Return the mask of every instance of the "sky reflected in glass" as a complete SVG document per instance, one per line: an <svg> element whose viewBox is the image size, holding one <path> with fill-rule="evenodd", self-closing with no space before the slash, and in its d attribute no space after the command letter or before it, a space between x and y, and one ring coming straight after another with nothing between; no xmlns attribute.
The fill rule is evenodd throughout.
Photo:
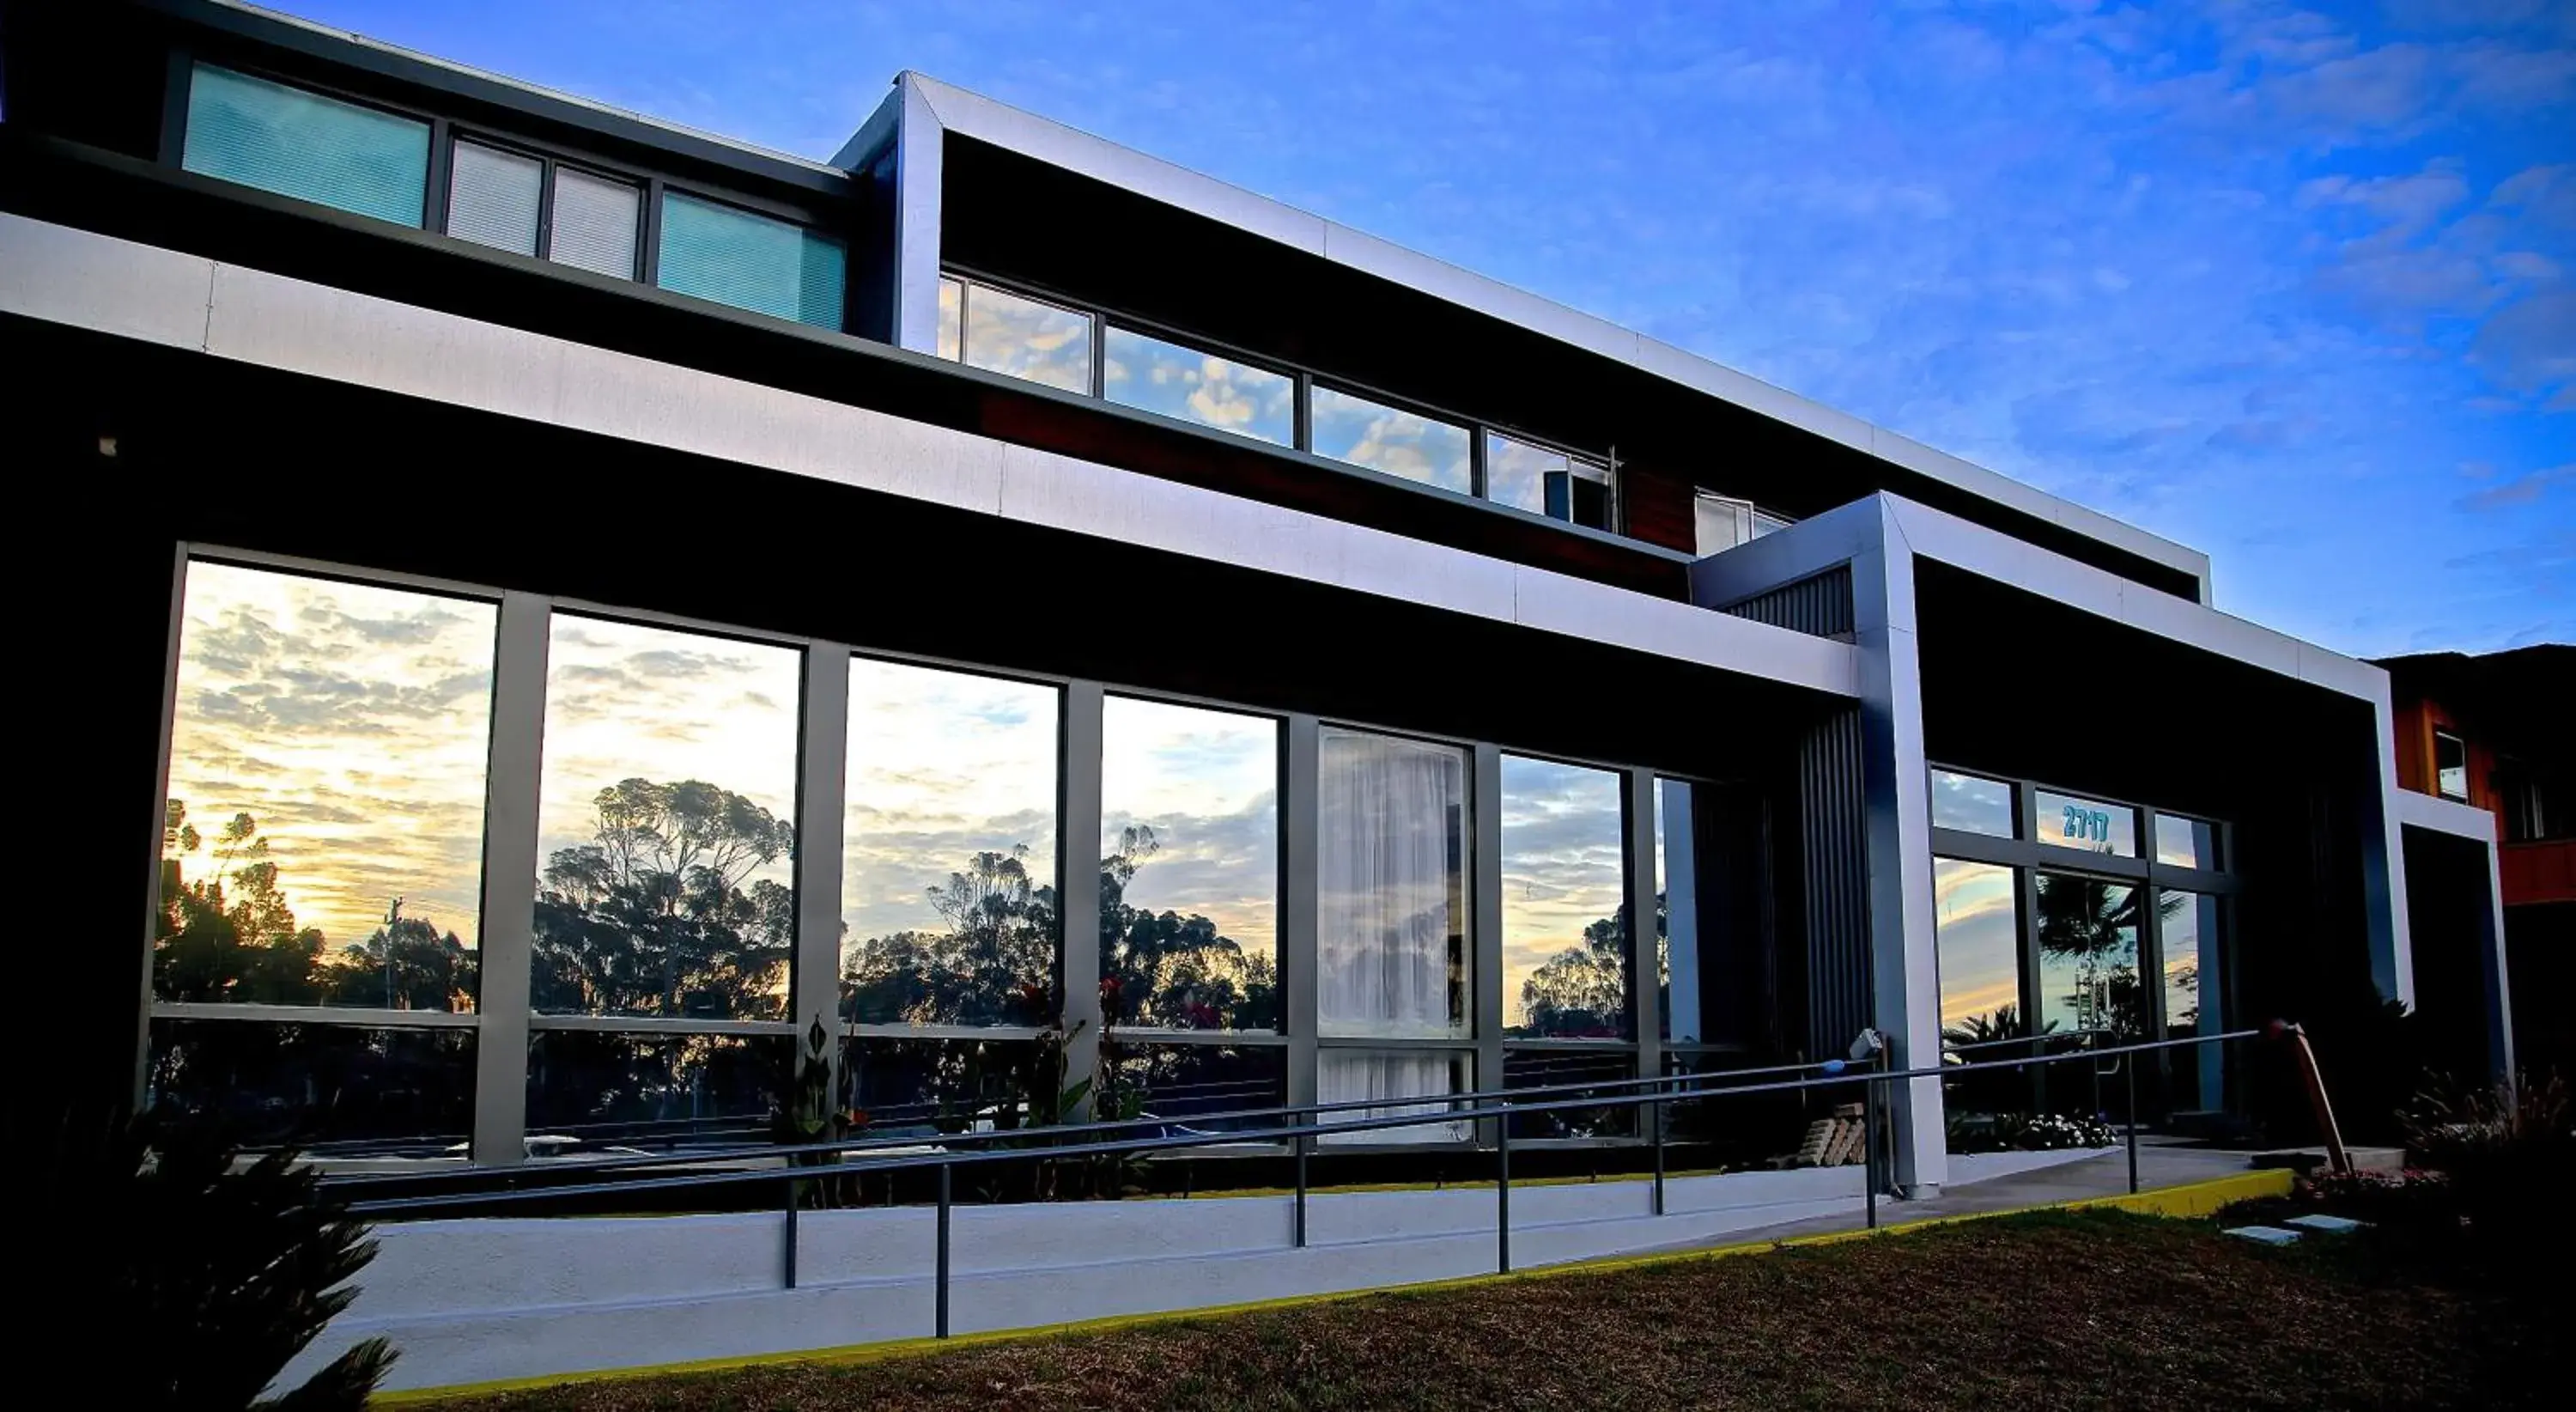
<svg viewBox="0 0 2576 1412"><path fill-rule="evenodd" d="M1503 876L1503 1007L1507 1029L1556 1037L1624 1035L1630 1022L1625 1001L1625 940L1619 929L1625 882L1624 829L1620 776L1608 771L1505 754L1501 759L1501 869Z"/></svg>
<svg viewBox="0 0 2576 1412"><path fill-rule="evenodd" d="M962 340L963 363L1077 393L1092 392L1092 322L1086 314L978 284L965 292Z"/></svg>
<svg viewBox="0 0 2576 1412"><path fill-rule="evenodd" d="M1547 450L1490 431L1486 438L1486 495L1491 500L1535 513L1547 513L1546 478L1551 474L1567 474L1572 462L1565 454Z"/></svg>
<svg viewBox="0 0 2576 1412"><path fill-rule="evenodd" d="M498 610L490 604L199 561L188 564L168 788L201 841L193 852L173 847L183 882L193 884L225 868L223 829L239 813L252 816L297 929L318 929L329 952L367 940L400 898L403 914L476 946L491 681ZM229 849L244 864L247 840Z"/></svg>
<svg viewBox="0 0 2576 1412"><path fill-rule="evenodd" d="M2167 865L2207 870L2218 866L2214 826L2206 822L2177 815L2158 814L2155 821L2155 842L2158 861Z"/></svg>
<svg viewBox="0 0 2576 1412"><path fill-rule="evenodd" d="M1310 434L1312 450L1317 454L1465 494L1472 493L1471 446L1468 430L1318 384L1311 391Z"/></svg>
<svg viewBox="0 0 2576 1412"><path fill-rule="evenodd" d="M1951 771L1934 769L1929 777L1932 824L1937 827L2009 838L2015 835L2012 787L2006 783Z"/></svg>
<svg viewBox="0 0 2576 1412"><path fill-rule="evenodd" d="M961 281L942 277L938 285L937 326L937 355L944 359L957 360L961 357L963 289Z"/></svg>
<svg viewBox="0 0 2576 1412"><path fill-rule="evenodd" d="M2006 866L1936 858L1934 864L1937 963L1940 987L1941 1023L1946 1035L1957 1032L1956 1043L1996 1037L2009 1027L1996 1018L2009 1007L2018 1016L2020 943L2014 870Z"/></svg>
<svg viewBox="0 0 2576 1412"><path fill-rule="evenodd" d="M1155 844L1127 888L1126 901L1135 907L1209 917L1223 934L1249 950L1269 952L1276 947L1278 727L1273 719L1113 695L1104 702L1102 771L1104 852L1119 854L1126 828L1151 828Z"/></svg>
<svg viewBox="0 0 2576 1412"><path fill-rule="evenodd" d="M1104 334L1103 392L1105 400L1285 446L1294 442L1294 381L1287 376L1112 326Z"/></svg>

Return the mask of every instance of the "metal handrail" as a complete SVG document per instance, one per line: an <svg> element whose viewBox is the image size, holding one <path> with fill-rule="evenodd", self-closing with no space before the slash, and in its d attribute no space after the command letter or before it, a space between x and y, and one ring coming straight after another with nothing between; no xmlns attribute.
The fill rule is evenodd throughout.
<svg viewBox="0 0 2576 1412"><path fill-rule="evenodd" d="M367 1173L328 1177L323 1184L334 1191L353 1187L504 1180L520 1176L692 1165L747 1159L860 1154L890 1148L1011 1142L1068 1135L1094 1136L1119 1129L1172 1127L1298 1115L1476 1103L1491 1099L1544 1097L1837 1068L1848 1061L1823 1060L1651 1078L1570 1082L1561 1084L1388 1098L1280 1105L1213 1112L1006 1129L842 1139L803 1144L768 1143L667 1153L553 1160L541 1167L444 1169L414 1173ZM1233 1144L1283 1135L1262 1129L1200 1136L1198 1145ZM1395 1127L1456 1120L1455 1111L1436 1115L1417 1111ZM560 1194L566 1187L524 1188L531 1194ZM1328 1126L1347 1131L1356 1127L1346 1123ZM1604 1102L1579 1106L1627 1106Z"/></svg>
<svg viewBox="0 0 2576 1412"><path fill-rule="evenodd" d="M2010 1046L2027 1046L2056 1040L2073 1039L2094 1040L2105 1037L2115 1037L2118 1031L2107 1028L2096 1027L2072 1030L2050 1031L2045 1033L1958 1044L1942 1042L1941 1053L1964 1053L1969 1051Z"/></svg>
<svg viewBox="0 0 2576 1412"><path fill-rule="evenodd" d="M1665 1215L1663 1105L1703 1097L1797 1091L1860 1084L1864 1133L1864 1195L1868 1228L1878 1226L1880 1086L1899 1081L1945 1078L1957 1072L1948 1066L1887 1070L1882 1049L1861 1069L1837 1060L1779 1068L1825 1068L1823 1076L1705 1088L1690 1081L1726 1077L1725 1073L1617 1082L1620 1087L1648 1086L1651 1091L1606 1099L1591 1096L1511 1103L1509 1090L1485 1093L1507 1101L1458 1109L1456 1095L1442 1096L1447 1110L1341 1122L1288 1124L1258 1136L1295 1140L1296 1163L1291 1247L1306 1248L1309 1138L1419 1126L1428 1121L1495 1120L1498 1269L1510 1272L1510 1118L1518 1114L1633 1107L1646 1108L1654 1152L1653 1213ZM650 1175L625 1180L359 1201L346 1209L361 1216L631 1192L694 1189L747 1183L784 1182L783 1272L785 1288L795 1288L800 1186L817 1178L929 1168L937 1170L934 1331L948 1338L954 1174L956 1168L1026 1160L1182 1150L1241 1141L1244 1133L1115 1139L1044 1148L878 1155L825 1170L795 1166ZM2022 1068L2116 1054L2144 1053L2258 1037L2264 1030L2242 1031L1989 1061L1982 1068ZM2136 1065L2126 1065L2128 1096L2126 1135L2129 1189L2138 1191ZM1397 1107L1403 1100L1282 1106L1273 1115L1365 1107ZM1018 1131L1013 1138L1052 1133L1078 1134L1132 1123Z"/></svg>

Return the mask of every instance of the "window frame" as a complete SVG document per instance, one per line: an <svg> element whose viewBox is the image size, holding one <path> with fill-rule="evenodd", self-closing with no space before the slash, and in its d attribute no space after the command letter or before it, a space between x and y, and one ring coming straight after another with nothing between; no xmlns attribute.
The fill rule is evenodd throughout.
<svg viewBox="0 0 2576 1412"><path fill-rule="evenodd" d="M2437 797L2460 803L2470 803L2475 793L2469 745L2466 735L2454 728L2437 725L2430 728L2431 749L2430 770L2433 792ZM2442 763L2444 741L2450 742L2458 748L2461 785L2459 793L2453 793L2444 782L2445 768Z"/></svg>
<svg viewBox="0 0 2576 1412"><path fill-rule="evenodd" d="M853 244L847 210L835 203L785 199L746 187L704 180L660 164L607 156L473 117L458 117L418 102L350 88L338 74L315 75L323 66L299 64L263 50L176 43L168 51L158 165L182 173L192 75L200 62L430 126L430 145L422 218L412 229L461 241L490 256L533 262L562 277L618 278L550 259L556 168L566 165L589 176L637 187L641 201L633 275L621 282L658 290L662 195L668 191L787 223L838 242L845 259L845 289L841 319L827 331L848 334L853 310L846 262ZM448 235L453 142L462 139L546 163L541 199L539 253L531 256Z"/></svg>

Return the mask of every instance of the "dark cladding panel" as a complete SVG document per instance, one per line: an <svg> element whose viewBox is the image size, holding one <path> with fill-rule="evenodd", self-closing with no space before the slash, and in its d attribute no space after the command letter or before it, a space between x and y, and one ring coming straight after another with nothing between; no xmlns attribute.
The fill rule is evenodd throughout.
<svg viewBox="0 0 2576 1412"><path fill-rule="evenodd" d="M1872 1022L1873 1010L1867 910L1866 803L1862 785L1862 742L1859 709L1849 707L1818 720L1801 741L1799 767L1804 914L1807 945L1809 1049L1813 1052L1839 1052L1845 1041Z"/></svg>
<svg viewBox="0 0 2576 1412"><path fill-rule="evenodd" d="M1848 639L1854 633L1854 614L1851 578L1848 566L1838 566L1823 573L1789 584L1720 610L1730 615L1813 635Z"/></svg>

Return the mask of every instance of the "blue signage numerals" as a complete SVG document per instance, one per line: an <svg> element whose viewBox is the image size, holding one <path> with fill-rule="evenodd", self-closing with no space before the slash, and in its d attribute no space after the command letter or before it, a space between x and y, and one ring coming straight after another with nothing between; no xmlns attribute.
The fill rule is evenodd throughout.
<svg viewBox="0 0 2576 1412"><path fill-rule="evenodd" d="M2106 811L2067 806L2062 810L2061 837L2068 840L2109 844L2111 840L2111 815Z"/></svg>

